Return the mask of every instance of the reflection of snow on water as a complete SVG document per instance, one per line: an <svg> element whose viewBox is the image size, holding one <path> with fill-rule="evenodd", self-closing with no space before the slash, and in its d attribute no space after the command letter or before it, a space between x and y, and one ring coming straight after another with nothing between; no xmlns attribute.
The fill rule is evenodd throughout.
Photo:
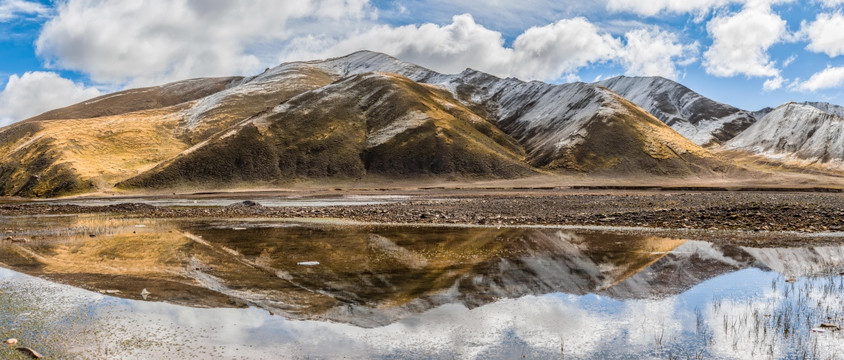
<svg viewBox="0 0 844 360"><path fill-rule="evenodd" d="M560 293L502 300L470 310L461 304L443 305L419 314L411 315L389 325L375 328L361 328L346 324L314 321L291 321L258 309L200 309L161 303L118 299L2 270L0 276L4 288L27 288L36 296L43 293L61 301L47 301L36 305L53 313L63 313L68 309L89 308L91 316L85 326L95 335L84 348L88 354L108 350L109 354L128 359L155 356L173 356L229 358L276 358L281 354L293 358L323 358L341 355L354 358L412 357L501 358L538 358L559 357L562 351L569 358L621 358L632 355L657 358L677 354L704 354L706 358L753 358L769 347L765 342L755 343L755 330L749 327L738 331L722 331L724 319L753 318L753 311L776 312L786 301L798 301L793 293L790 300L771 288L772 281L784 284L781 277L774 273L748 269L711 279L682 294L659 300L618 300L596 295L575 296ZM809 347L816 340L822 355L834 350L841 351L841 339L810 334L807 329L800 328L795 334ZM799 281L794 287L811 288L806 282L815 282L812 302L817 303L825 285L823 279ZM794 350L772 341L776 357L794 354ZM701 332L700 320L708 331Z"/></svg>
<svg viewBox="0 0 844 360"><path fill-rule="evenodd" d="M704 242L604 233L587 235L558 229L489 229L412 226L357 226L281 222L270 219L203 220L126 218L88 215L79 217L5 218L8 228L58 229L61 239L82 230L82 239L94 244L105 242L109 236L89 238L87 234L131 233L146 240L156 234L180 233L205 248L222 250L220 259L244 265L232 269L270 271L267 280L284 279L304 290L289 297L270 298L259 278L227 277L222 263L215 273L215 258L193 259L187 266L191 278L204 287L268 309L211 309L116 298L0 269L0 300L23 299L25 306L15 312L0 311L0 334L62 348L40 348L53 355L66 351L95 358L329 358L557 358L756 358L771 353L776 358L799 358L803 351L825 358L844 351L844 333L811 334L810 330L828 317L844 323L844 278L837 274L844 262L844 246L767 249L726 247ZM449 264L441 269L454 272L466 261L473 261L465 275L426 290L428 279L442 260ZM310 291L338 299L355 299L320 308L322 302L308 303ZM48 243L42 244L0 245L0 256L19 250L35 251ZM466 256L483 242L497 251L488 257ZM416 287L386 301L379 299L409 281ZM146 284L152 299L161 299L162 289ZM291 267L267 265L280 258L290 261ZM783 276L814 276L786 284ZM399 265L379 270L375 267L380 261ZM415 283L395 273L424 278ZM202 256L188 245L186 256ZM17 335L2 331L21 328L27 330ZM285 306L261 306L269 300ZM357 230L359 237L342 237Z"/></svg>

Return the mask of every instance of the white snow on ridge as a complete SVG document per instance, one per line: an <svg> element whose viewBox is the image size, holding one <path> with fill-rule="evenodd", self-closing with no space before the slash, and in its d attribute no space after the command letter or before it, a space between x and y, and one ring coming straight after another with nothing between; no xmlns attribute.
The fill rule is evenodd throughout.
<svg viewBox="0 0 844 360"><path fill-rule="evenodd" d="M728 105L716 102L697 93L676 82L658 77L627 77L621 76L601 81L595 84L607 87L652 114L663 122L688 139L700 145L727 140L728 137L735 136L728 129L737 127L739 131L747 127L755 121L755 117L747 112Z"/></svg>
<svg viewBox="0 0 844 360"><path fill-rule="evenodd" d="M407 63L387 55L368 51L360 51L344 57L304 63L331 72L340 78L368 72L384 72L397 74L418 82L438 86L449 91L457 98L478 104L487 104L493 108L501 128L520 140L528 140L526 145L530 149L546 148L553 149L577 144L580 137L585 137L584 123L594 117L599 111L610 112L619 111L617 107L606 106L617 101L610 92L592 84L578 83L554 85L536 81L526 82L513 78L502 79L476 70L468 69L459 74L441 74L414 64ZM462 85L464 93L457 93Z"/></svg>
<svg viewBox="0 0 844 360"><path fill-rule="evenodd" d="M844 118L824 111L812 105L789 103L774 110L734 139L725 144L726 149L744 150L779 160L795 160L837 167L844 167Z"/></svg>
<svg viewBox="0 0 844 360"><path fill-rule="evenodd" d="M844 117L844 107L837 105L824 102L804 102L803 105L809 105L825 112L831 114L841 117Z"/></svg>

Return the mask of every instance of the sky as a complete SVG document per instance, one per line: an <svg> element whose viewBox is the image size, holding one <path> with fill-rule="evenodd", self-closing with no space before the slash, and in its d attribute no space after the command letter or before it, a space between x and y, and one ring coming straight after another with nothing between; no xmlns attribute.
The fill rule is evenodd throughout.
<svg viewBox="0 0 844 360"><path fill-rule="evenodd" d="M252 75L287 61L309 60L340 56L359 50L379 51L444 73L457 73L468 67L498 76L558 83L577 81L592 82L615 76L661 76L675 80L708 97L747 110L775 107L790 101L824 101L844 105L844 0L599 0L593 1L571 0L284 0L0 0L0 126L114 91L198 77Z"/></svg>

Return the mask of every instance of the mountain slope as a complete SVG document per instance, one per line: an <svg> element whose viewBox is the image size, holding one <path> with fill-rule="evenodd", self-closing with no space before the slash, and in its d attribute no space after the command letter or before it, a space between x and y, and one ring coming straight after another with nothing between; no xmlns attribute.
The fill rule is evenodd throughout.
<svg viewBox="0 0 844 360"><path fill-rule="evenodd" d="M187 182L194 183L268 182L280 179L315 178L358 178L368 174L395 177L434 175L455 175L497 177L523 176L532 173L530 167L522 163L524 152L516 142L487 122L453 100L449 94L436 88L419 84L397 75L384 73L368 73L350 77L325 87L301 94L265 113L240 123L227 132L216 136L147 173L124 182L123 186L155 187L176 185Z"/></svg>
<svg viewBox="0 0 844 360"><path fill-rule="evenodd" d="M117 183L126 188L165 187L191 185L223 187L239 184L288 182L303 179L337 179L438 177L451 179L474 178L512 178L547 172L610 174L615 176L680 175L721 172L730 167L632 103L599 85L579 83L558 85L499 78L473 70L447 76L382 54L364 51L339 58L317 61L286 63L250 78L198 79L147 89L129 90L53 112L0 129L0 167L0 195L51 196L95 190L111 190Z"/></svg>
<svg viewBox="0 0 844 360"><path fill-rule="evenodd" d="M597 83L608 88L649 112L685 137L700 145L717 144L730 140L756 121L751 113L709 99L676 82L660 77L628 77L621 76L604 80Z"/></svg>
<svg viewBox="0 0 844 360"><path fill-rule="evenodd" d="M837 105L825 102L804 102L801 104L811 106L830 114L832 114L840 117L844 117L844 107Z"/></svg>
<svg viewBox="0 0 844 360"><path fill-rule="evenodd" d="M244 79L239 77L186 80L155 87L127 90L99 97L82 103L51 111L0 129L0 154L4 154L0 162L0 195L48 197L94 190L98 188L109 188L116 182L138 174L176 155L190 146L187 140L179 135L184 112L197 100L238 85Z"/></svg>
<svg viewBox="0 0 844 360"><path fill-rule="evenodd" d="M585 172L673 174L679 175L711 170L718 166L704 159L712 159L711 154L683 138L641 109L611 92L591 84L578 83L555 85L535 81L525 82L512 78L504 79L470 69L459 74L443 75L380 53L361 51L342 58L330 59L317 65L340 76L375 70L397 73L419 82L436 85L448 90L475 111L482 114L525 147L531 165L545 169Z"/></svg>
<svg viewBox="0 0 844 360"><path fill-rule="evenodd" d="M226 77L224 78L204 78L181 81L167 84L160 86L127 90L98 97L81 103L50 111L29 119L31 121L65 119L81 119L124 114L132 112L168 107L190 101L197 100L237 85L244 78L240 77Z"/></svg>
<svg viewBox="0 0 844 360"><path fill-rule="evenodd" d="M725 148L735 150L741 150L765 156L772 159L795 163L831 168L840 170L844 168L844 118L824 111L812 105L793 103L787 103L773 110L763 118L734 139L725 144Z"/></svg>

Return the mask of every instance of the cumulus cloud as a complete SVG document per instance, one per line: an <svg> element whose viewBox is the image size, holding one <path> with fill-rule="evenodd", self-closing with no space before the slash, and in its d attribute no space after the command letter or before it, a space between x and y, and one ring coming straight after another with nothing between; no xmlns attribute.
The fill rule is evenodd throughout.
<svg viewBox="0 0 844 360"><path fill-rule="evenodd" d="M772 91L777 90L783 87L785 80L783 77L778 75L765 81L763 84L763 90L766 91Z"/></svg>
<svg viewBox="0 0 844 360"><path fill-rule="evenodd" d="M711 20L707 25L707 29L713 40L713 44L704 54L704 67L708 73L716 76L727 77L742 75L753 77L775 77L779 75L775 62L770 59L767 51L773 45L787 38L786 21L772 11L769 5L761 2L748 4L742 11L734 14L719 16Z"/></svg>
<svg viewBox="0 0 844 360"><path fill-rule="evenodd" d="M22 76L14 75L9 78L4 90L0 94L0 126L4 126L16 121L28 118L50 110L74 104L100 95L99 91L95 88L85 86L64 78L53 72L26 72Z"/></svg>
<svg viewBox="0 0 844 360"><path fill-rule="evenodd" d="M813 75L807 80L803 82L796 82L791 86L792 90L805 91L816 91L826 89L839 87L844 85L844 67L827 67L827 68Z"/></svg>
<svg viewBox="0 0 844 360"><path fill-rule="evenodd" d="M833 14L819 14L813 22L809 23L804 22L801 28L801 35L809 39L808 50L819 53L824 53L831 57L835 57L844 54L844 32L840 31L844 28L844 16L840 13Z"/></svg>
<svg viewBox="0 0 844 360"><path fill-rule="evenodd" d="M625 34L627 43L620 53L620 60L627 70L627 75L651 76L660 76L671 79L676 79L677 75L676 64L687 65L695 61L698 50L698 43L685 45L680 42L676 34L654 28L650 29L636 29Z"/></svg>
<svg viewBox="0 0 844 360"><path fill-rule="evenodd" d="M375 23L377 11L368 0L256 0L245 2L187 0L130 2L119 0L68 0L57 4L54 17L46 23L36 43L37 53L52 67L83 72L95 83L132 87L156 84L193 77L255 73L280 61L307 60L343 55L363 49L383 52L445 73L459 72L469 67L501 76L512 76L527 80L551 80L574 79L579 69L606 62L614 62L625 67L629 75L658 75L675 78L678 64L683 65L696 56L696 46L682 45L675 34L650 27L614 32L603 29L582 17L566 18L543 26L535 26L523 31L508 45L502 33L480 24L469 14L454 16L449 24L430 23L396 26ZM489 6L497 8L511 8L511 2L492 2ZM528 0L539 4L549 0Z"/></svg>
<svg viewBox="0 0 844 360"><path fill-rule="evenodd" d="M530 28L515 39L511 47L505 47L502 34L476 23L471 14L453 16L452 24L442 25L429 24L394 27L383 25L348 37L332 44L322 51L312 52L314 42L310 39L300 42L300 46L290 56L303 59L342 55L361 49L383 52L442 72L451 73L459 72L468 67L502 76L514 76L524 79L556 79L589 64L611 59L621 45L618 40L607 34L603 34L591 23L583 18L565 19L546 26Z"/></svg>
<svg viewBox="0 0 844 360"><path fill-rule="evenodd" d="M675 62L687 60L686 54L694 51L695 46L681 45L676 35L658 29L632 30L625 35L626 42L603 31L585 18L564 19L545 26L530 28L517 37L510 46L506 46L502 34L476 23L471 14L453 16L451 24L441 25L430 24L395 27L382 25L335 42L322 38L322 50L312 51L321 40L309 37L294 42L285 60L300 60L343 55L361 49L383 52L443 73L457 73L468 67L500 76L512 76L527 80L559 80L576 78L573 74L582 68L598 63L614 61L620 63L628 69L627 74L675 76Z"/></svg>
<svg viewBox="0 0 844 360"><path fill-rule="evenodd" d="M58 3L55 17L46 23L36 43L37 53L57 67L81 71L89 75L93 81L104 83L123 83L131 81L131 85L144 85L189 77L240 74L258 71L264 61L275 56L278 43L296 35L296 31L312 31L307 25L297 26L296 21L310 19L312 23L320 23L320 31L330 31L333 26L341 27L347 21L356 21L375 16L367 0L293 0L287 1L265 0L243 1L157 0L143 1L107 0L70 0Z"/></svg>
<svg viewBox="0 0 844 360"><path fill-rule="evenodd" d="M508 65L512 73L518 76L528 78L552 78L556 75L575 71L591 63L612 59L616 54L621 46L620 41L607 34L600 33L597 27L584 18L576 18L559 21L547 26L530 28L516 39L513 45L514 58Z"/></svg>

